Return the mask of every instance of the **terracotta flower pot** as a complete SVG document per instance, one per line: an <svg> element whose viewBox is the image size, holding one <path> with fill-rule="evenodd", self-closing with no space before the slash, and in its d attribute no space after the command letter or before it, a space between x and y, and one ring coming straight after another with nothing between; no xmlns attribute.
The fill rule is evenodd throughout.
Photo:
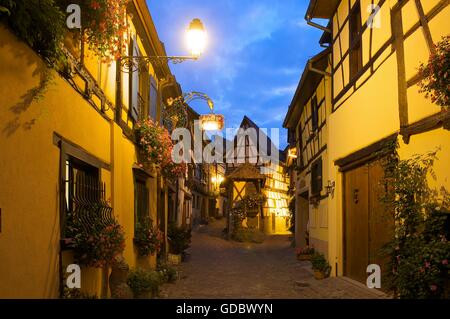
<svg viewBox="0 0 450 319"><path fill-rule="evenodd" d="M311 260L311 255L309 254L298 254L297 257L298 260L301 261L307 261Z"/></svg>
<svg viewBox="0 0 450 319"><path fill-rule="evenodd" d="M319 271L315 270L314 273L314 278L317 280L321 280L325 278L325 275L323 271Z"/></svg>
<svg viewBox="0 0 450 319"><path fill-rule="evenodd" d="M181 263L182 261L182 255L180 254L170 254L169 252L168 257L169 264L170 263L174 265L177 265Z"/></svg>

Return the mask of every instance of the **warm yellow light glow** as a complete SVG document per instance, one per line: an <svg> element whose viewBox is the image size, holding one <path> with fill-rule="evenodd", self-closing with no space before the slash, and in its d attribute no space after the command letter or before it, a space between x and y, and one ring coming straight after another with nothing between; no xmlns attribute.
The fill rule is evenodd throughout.
<svg viewBox="0 0 450 319"><path fill-rule="evenodd" d="M297 158L296 149L289 149L288 153L288 157L296 159Z"/></svg>
<svg viewBox="0 0 450 319"><path fill-rule="evenodd" d="M218 131L223 129L224 125L224 119L223 115L209 114L205 115L201 115L200 118L201 128L205 131Z"/></svg>
<svg viewBox="0 0 450 319"><path fill-rule="evenodd" d="M202 23L199 19L193 19L187 31L187 44L191 53L191 55L195 57L199 57L203 52L206 46L206 31Z"/></svg>
<svg viewBox="0 0 450 319"><path fill-rule="evenodd" d="M211 178L212 182L216 184L220 184L224 181L224 177L220 175L219 176L215 177L217 176L214 176Z"/></svg>
<svg viewBox="0 0 450 319"><path fill-rule="evenodd" d="M205 121L202 126L203 130L208 131L217 131L219 128L219 126L217 122L211 121Z"/></svg>

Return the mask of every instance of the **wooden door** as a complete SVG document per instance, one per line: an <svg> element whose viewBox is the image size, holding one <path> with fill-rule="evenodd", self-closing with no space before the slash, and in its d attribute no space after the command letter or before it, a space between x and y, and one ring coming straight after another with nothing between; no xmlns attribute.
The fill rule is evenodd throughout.
<svg viewBox="0 0 450 319"><path fill-rule="evenodd" d="M344 223L345 231L344 233L345 275L358 281L365 282L366 274L366 268L369 263L369 240L368 236L369 226L369 211L368 198L369 192L368 187L369 183L368 178L368 166L362 166L345 173L344 182Z"/></svg>
<svg viewBox="0 0 450 319"><path fill-rule="evenodd" d="M394 222L392 214L386 210L385 205L381 199L385 190L386 185L383 183L384 171L380 161L369 163L369 178L370 184L369 191L369 260L370 264L376 264L380 265L382 272L382 282L383 280L383 275L388 271L387 267L389 259L381 251L382 247L393 238Z"/></svg>
<svg viewBox="0 0 450 319"><path fill-rule="evenodd" d="M392 237L394 224L392 216L387 212L381 199L384 189L383 181L384 171L380 161L375 161L370 163L346 172L344 176L344 265L345 275L351 278L359 281L365 283L367 278L366 268L370 264L379 264L382 270L382 279L386 269L387 258L382 255L381 249Z"/></svg>

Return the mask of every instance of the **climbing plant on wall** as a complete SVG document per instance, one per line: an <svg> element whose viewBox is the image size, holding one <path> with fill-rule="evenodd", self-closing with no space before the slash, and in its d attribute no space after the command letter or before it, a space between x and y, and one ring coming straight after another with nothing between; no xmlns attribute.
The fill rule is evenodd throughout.
<svg viewBox="0 0 450 319"><path fill-rule="evenodd" d="M390 259L390 270L387 275L387 281L390 287L401 298L449 298L450 267L449 265L450 247L448 224L450 220L450 195L444 188L438 191L430 188L428 184L428 179L433 177L433 165L436 159L436 151L421 155L417 155L407 159L400 159L394 148L391 156L385 160L385 177L386 193L382 199L393 216L395 223L395 234L393 239L382 249Z"/></svg>
<svg viewBox="0 0 450 319"><path fill-rule="evenodd" d="M431 99L432 102L443 107L450 107L450 73L449 75L450 67L450 36L446 36L439 42L435 46L434 52L431 53L429 60L427 64L421 64L419 70L419 74L422 79L419 83L420 87L420 92L425 94L426 97Z"/></svg>

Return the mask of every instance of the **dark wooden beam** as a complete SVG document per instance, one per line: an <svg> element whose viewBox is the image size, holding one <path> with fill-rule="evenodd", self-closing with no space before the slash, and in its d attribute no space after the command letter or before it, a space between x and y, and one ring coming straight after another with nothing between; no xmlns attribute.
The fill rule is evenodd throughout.
<svg viewBox="0 0 450 319"><path fill-rule="evenodd" d="M344 171L349 169L350 165L353 167L357 163L358 165L365 161L376 157L380 155L380 151L388 144L396 140L399 133L395 133L366 147L345 157L342 158L335 161L335 165L340 166L340 171Z"/></svg>
<svg viewBox="0 0 450 319"><path fill-rule="evenodd" d="M405 55L404 46L404 37L402 21L402 10L393 10L391 13L391 23L393 39L393 46L394 46L397 58L398 94L398 104L399 112L400 128L406 127L408 124L408 108L407 89L408 87L406 77Z"/></svg>
<svg viewBox="0 0 450 319"><path fill-rule="evenodd" d="M426 16L422 5L420 1L421 0L415 0L416 7L420 18L420 21L422 28L430 53L434 53L435 49L430 29L428 24L428 20Z"/></svg>
<svg viewBox="0 0 450 319"><path fill-rule="evenodd" d="M450 130L450 109L444 109L438 113L425 118L410 125L406 127L401 130L401 134L408 139L413 135L419 134L438 128L442 126L445 130Z"/></svg>

